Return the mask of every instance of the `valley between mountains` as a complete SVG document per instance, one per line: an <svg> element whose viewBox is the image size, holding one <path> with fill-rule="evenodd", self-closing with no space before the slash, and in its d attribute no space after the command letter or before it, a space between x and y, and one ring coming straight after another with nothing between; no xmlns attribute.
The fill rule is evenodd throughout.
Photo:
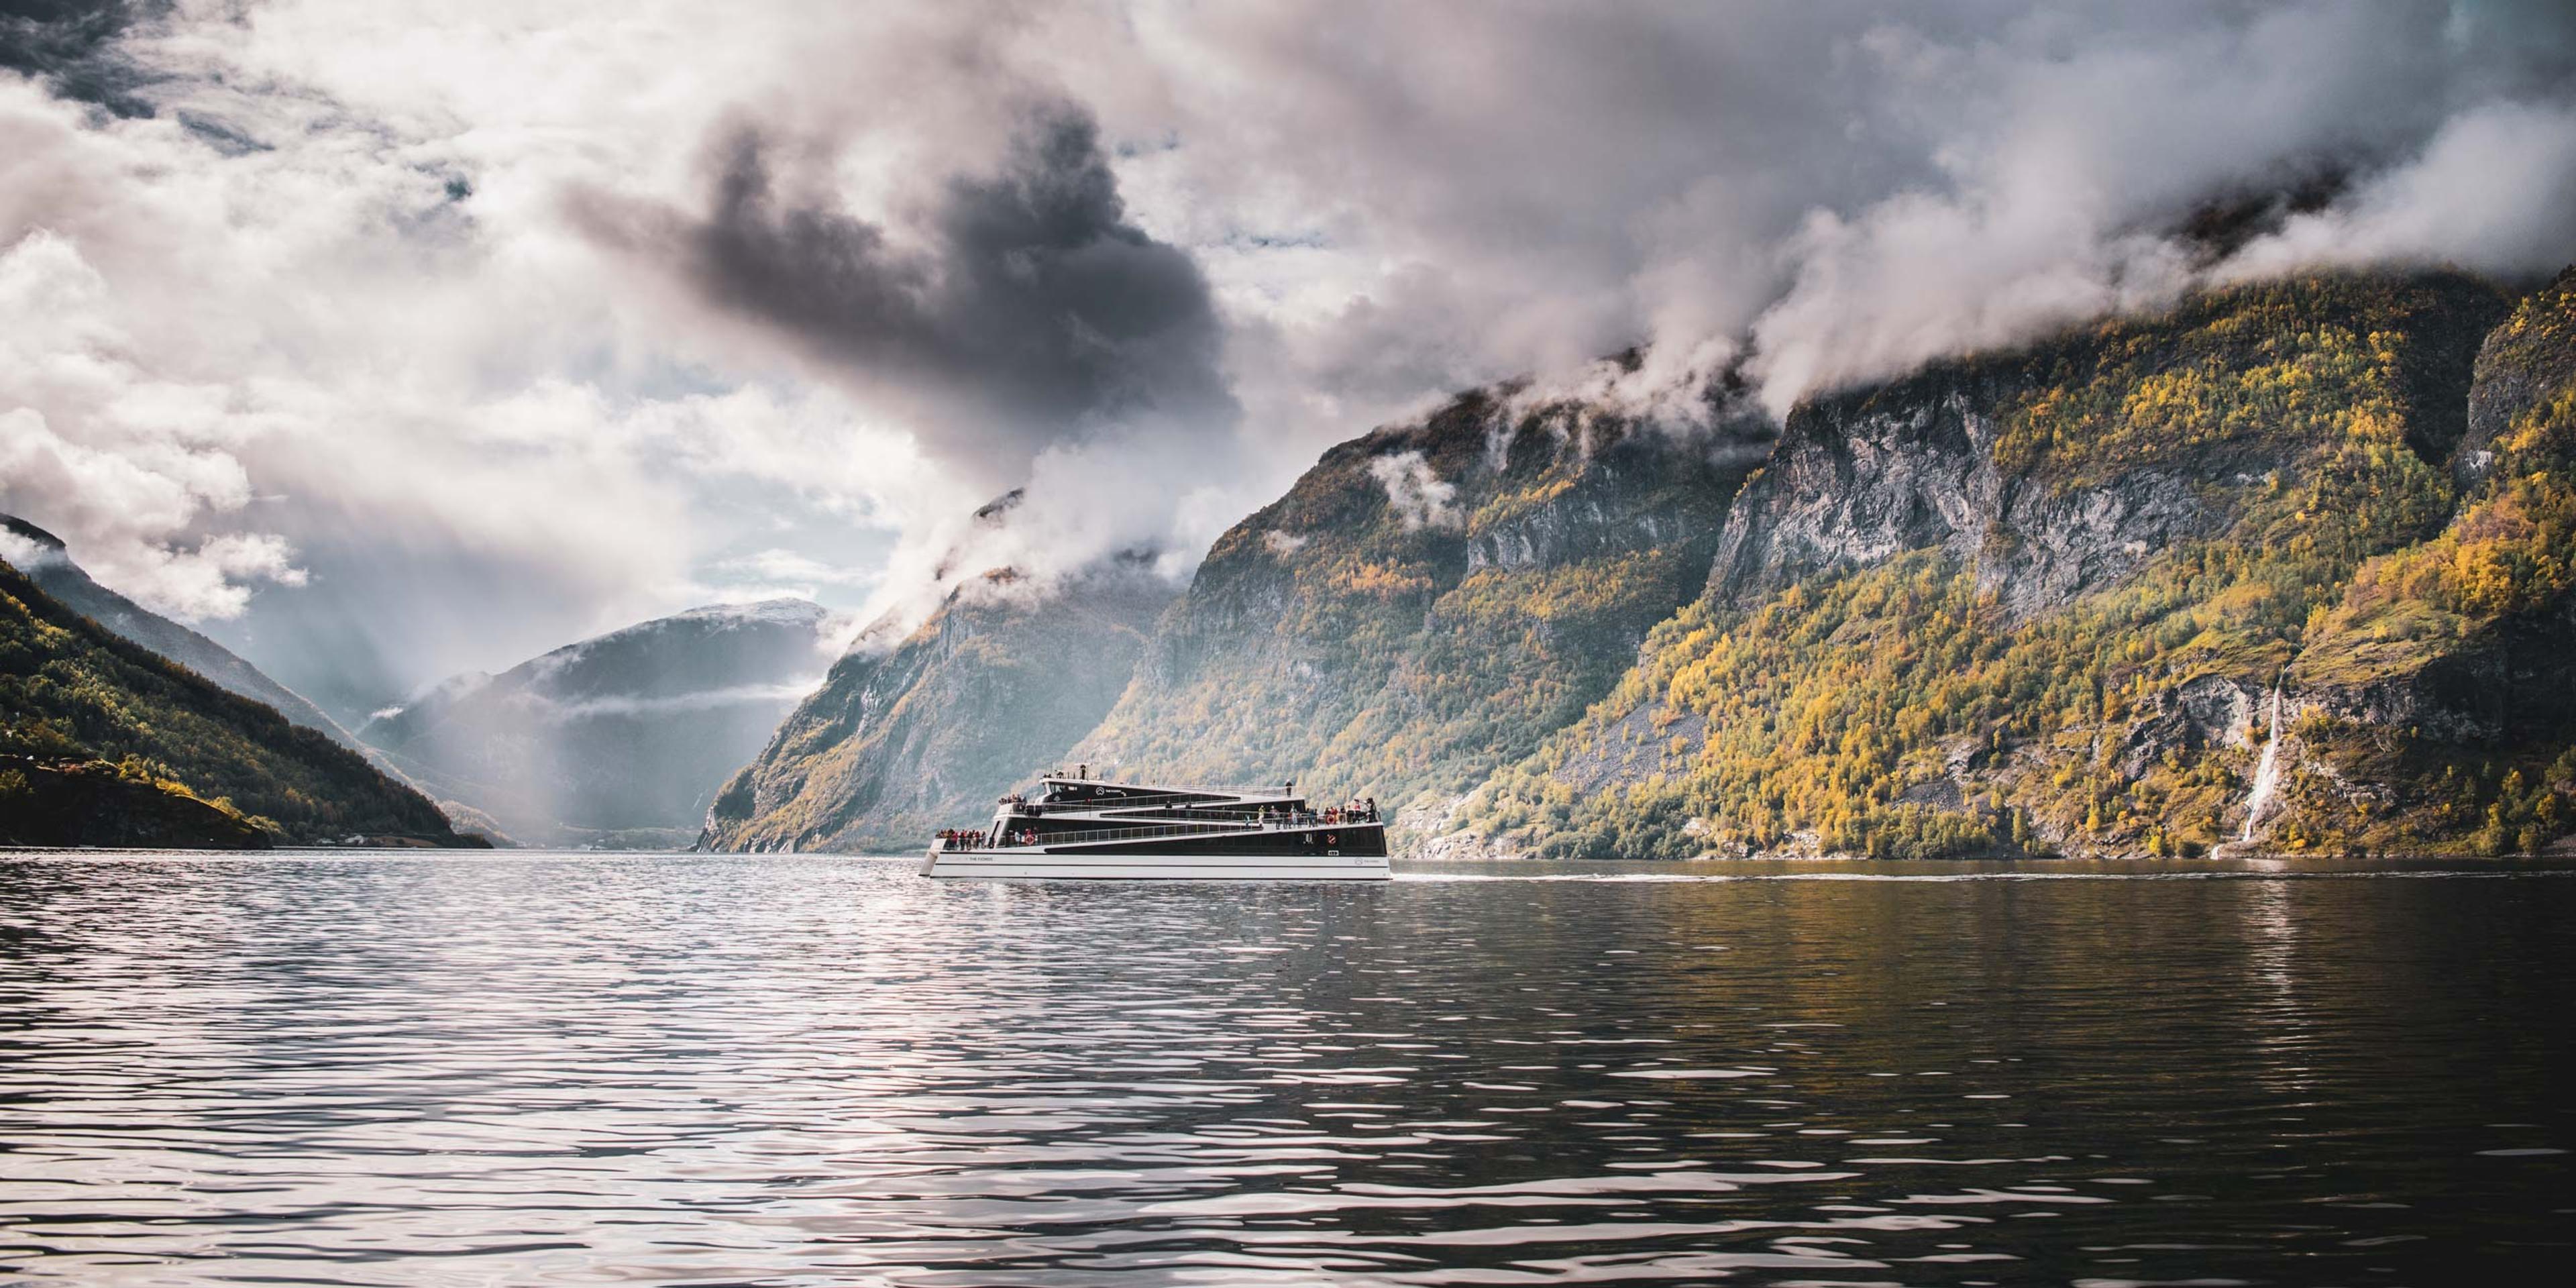
<svg viewBox="0 0 2576 1288"><path fill-rule="evenodd" d="M436 800L459 828L523 842L764 850L907 850L1058 764L1161 779L1297 783L1318 800L1370 794L1397 813L1402 854L1663 858L1798 853L1924 858L2105 854L2193 857L2227 850L2537 853L2576 832L2576 272L2533 287L2444 272L2377 272L2244 284L1804 402L1777 421L1723 376L1675 401L1491 387L1331 448L1285 495L1233 526L1177 586L1141 550L1062 579L1010 567L954 567L927 615L888 614L835 656L842 629L809 604L698 610L440 687L349 732L284 690L39 567L8 576L6 800L36 799L35 772L96 763L227 807L272 840L315 839L370 800ZM147 649L211 692L268 710L347 781L254 792L225 787L290 771L127 711L207 694L132 661ZM369 826L444 831L411 806L375 805ZM1009 525L1010 497L977 521Z"/></svg>

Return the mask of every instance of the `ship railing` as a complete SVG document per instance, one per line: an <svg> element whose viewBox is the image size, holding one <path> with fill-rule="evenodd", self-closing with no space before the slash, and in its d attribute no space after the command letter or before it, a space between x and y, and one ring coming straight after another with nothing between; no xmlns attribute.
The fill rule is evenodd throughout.
<svg viewBox="0 0 2576 1288"><path fill-rule="evenodd" d="M1041 834L1032 845L1015 844L979 847L991 851L1036 851L1055 844L1085 843L1158 837L1174 837L1219 834L1253 830L1248 823L1236 826L1183 824L1090 830Z"/></svg>
<svg viewBox="0 0 2576 1288"><path fill-rule="evenodd" d="M1274 796L1293 793L1293 785L1281 780L1257 785L1180 783L1151 786L1108 779L1081 779L1048 775L1043 781L1085 784L1095 786L1111 786L1151 794L1213 794Z"/></svg>

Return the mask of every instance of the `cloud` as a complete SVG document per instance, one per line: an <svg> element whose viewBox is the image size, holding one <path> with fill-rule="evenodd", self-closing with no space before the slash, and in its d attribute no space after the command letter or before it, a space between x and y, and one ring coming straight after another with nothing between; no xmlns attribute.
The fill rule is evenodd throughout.
<svg viewBox="0 0 2576 1288"><path fill-rule="evenodd" d="M516 695L542 719L558 723L603 716L632 716L721 709L729 706L791 704L812 693L821 684L820 678L798 683L736 685L673 695L642 696L620 695L560 700L533 694Z"/></svg>
<svg viewBox="0 0 2576 1288"><path fill-rule="evenodd" d="M119 52L114 42L139 20L155 17L165 6L144 0L36 0L0 7L0 68L43 79L55 92L65 98L94 103L121 114L141 113L150 110L132 92L147 74Z"/></svg>
<svg viewBox="0 0 2576 1288"><path fill-rule="evenodd" d="M718 571L778 581L863 585L877 581L880 575L876 570L835 567L798 552L775 547L725 560L717 565Z"/></svg>
<svg viewBox="0 0 2576 1288"><path fill-rule="evenodd" d="M0 333L0 399L11 405L0 411L0 503L37 514L44 525L79 536L94 553L89 570L145 603L189 620L238 617L249 602L248 580L303 585L290 543L272 533L231 533L190 542L185 538L202 514L239 511L252 501L251 482L237 451L267 429L268 409L217 387L160 378L133 362L132 339L101 314L108 285L71 242L41 230L0 251L0 315L13 319Z"/></svg>
<svg viewBox="0 0 2576 1288"><path fill-rule="evenodd" d="M1636 343L1661 379L1691 385L1742 360L1775 410L1818 388L1884 377L1934 356L2017 341L2102 311L2154 305L2193 283L2226 276L2189 228L2216 206L2247 211L2257 237L2280 231L2297 195L2331 175L2317 240L2353 229L2382 177L2406 168L2432 141L2520 103L2524 129L2490 147L2505 169L2449 186L2475 212L2447 227L2429 212L2409 257L2500 264L2471 251L2490 222L2530 260L2576 257L2576 243L2548 181L2511 182L2513 164L2551 171L2576 68L2576 15L2552 4L2033 5L1730 7L1679 5L1485 7L1351 5L1319 21L1308 6L1138 6L1140 63L1184 70L1144 79L1119 59L1074 82L1114 129L1171 128L1183 144L1151 162L1154 191L1185 195L1146 223L1222 253L1213 274L1269 325L1255 363L1349 392L1537 373L1544 381ZM2332 257L2321 245L2294 244L2253 272L2283 272ZM1272 412L1267 372L1248 371L1239 385L1256 421ZM1323 299L1291 277L1336 284Z"/></svg>
<svg viewBox="0 0 2576 1288"><path fill-rule="evenodd" d="M2576 13L2545 3L1708 6L1075 0L1001 7L567 0L535 17L513 0L142 0L0 12L0 503L60 533L102 581L184 616L351 716L418 685L714 597L794 586L845 609L931 602L959 577L1006 565L1040 588L1108 559L1182 576L1213 536L1281 491L1326 446L1498 379L1681 427L1742 410L1704 397L1711 380L1738 379L1767 407L2211 282L2385 259L2536 274L2576 256ZM1390 503L1434 523L1437 481L1390 465ZM997 526L967 516L1011 487L1027 497Z"/></svg>
<svg viewBox="0 0 2576 1288"><path fill-rule="evenodd" d="M1231 428L1237 412L1218 367L1224 338L1205 280L1189 256L1129 224L1091 115L1068 103L1033 106L998 168L949 177L923 201L915 226L895 231L828 203L789 197L776 168L795 151L747 121L726 125L712 150L706 211L696 217L590 192L575 203L580 224L647 270L679 274L705 303L762 324L861 394L885 397L916 429L926 446L961 471L996 484L1016 479L1040 450L1068 438L1152 420L1216 435Z"/></svg>
<svg viewBox="0 0 2576 1288"><path fill-rule="evenodd" d="M1376 456L1369 463L1369 472L1384 488L1390 505L1406 530L1462 527L1464 516L1455 504L1456 486L1439 478L1418 449Z"/></svg>
<svg viewBox="0 0 2576 1288"><path fill-rule="evenodd" d="M152 82L159 115L105 116L0 73L0 507L57 531L92 575L160 611L197 622L315 698L352 717L441 673L502 664L611 625L703 601L710 568L735 552L792 543L815 560L862 566L880 562L899 528L972 492L936 476L909 436L831 390L753 372L711 379L626 328L596 252L557 222L555 201L504 209L514 176L500 168L461 184L450 151L309 98L171 72ZM229 139L274 140L244 152L182 119L174 101ZM195 47L168 56L182 70L208 55Z"/></svg>
<svg viewBox="0 0 2576 1288"><path fill-rule="evenodd" d="M2496 274L2537 275L2565 266L2571 256L2571 224L2576 224L2576 103L2501 102L2479 106L2447 121L2418 155L2378 173L2328 209L2288 217L2278 231L2250 243L2224 265L2230 277L2267 276L2317 264L2447 263Z"/></svg>

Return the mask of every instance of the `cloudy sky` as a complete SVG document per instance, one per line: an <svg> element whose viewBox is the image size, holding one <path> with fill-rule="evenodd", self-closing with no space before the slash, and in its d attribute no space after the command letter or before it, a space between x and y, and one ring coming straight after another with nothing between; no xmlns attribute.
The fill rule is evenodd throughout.
<svg viewBox="0 0 2576 1288"><path fill-rule="evenodd" d="M1124 2L972 5L649 0L0 0L0 506L58 532L101 581L209 631L338 711L362 710L462 668L496 669L573 638L697 603L792 592L854 610L912 595L977 503L1025 484L1013 558L1070 565L1115 549L1154 548L1177 577L1215 533L1279 492L1320 449L1461 386L1515 375L1581 387L1599 355L1647 342L1647 368L1608 393L1658 406L1718 366L1742 361L1768 405L2114 309L2149 307L2194 284L2344 262L2445 262L2517 276L2576 260L2576 19L2563 4L2018 5Z"/></svg>

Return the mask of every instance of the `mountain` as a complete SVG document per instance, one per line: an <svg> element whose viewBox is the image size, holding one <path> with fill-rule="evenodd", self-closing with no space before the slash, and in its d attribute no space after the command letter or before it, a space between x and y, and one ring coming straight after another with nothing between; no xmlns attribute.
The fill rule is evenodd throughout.
<svg viewBox="0 0 2576 1288"><path fill-rule="evenodd" d="M780 599L753 604L701 607L558 648L499 674L458 675L362 725L357 734L411 776L495 819L521 843L673 848L689 844L716 788L754 753L825 668L831 620L825 609L806 600Z"/></svg>
<svg viewBox="0 0 2576 1288"><path fill-rule="evenodd" d="M1388 803L1444 804L1576 718L1615 684L1651 628L1690 600L1704 577L1731 494L1761 456L1770 431L1761 417L1710 401L1679 424L1656 424L1578 402L1492 389L1467 394L1417 423L1389 427L1331 449L1285 496L1221 536L1158 631L1130 688L1076 757L1142 774L1224 784L1297 780L1319 800L1369 793ZM1406 818L1409 827L1436 825L1437 813Z"/></svg>
<svg viewBox="0 0 2576 1288"><path fill-rule="evenodd" d="M1058 759L1204 782L1298 781L1315 798L1376 795L1417 852L1572 857L1841 853L1901 857L2344 850L2527 852L2563 843L2576 807L2576 275L2524 294L2455 272L2351 272L2234 286L1802 402L1776 428L1721 381L1692 407L1641 416L1627 400L1492 388L1333 448L1279 500L1226 533L1141 642L1141 612L1103 623L1086 597L959 593L915 633L855 651L715 804L704 843L725 848L913 845L929 828L979 817L989 796ZM1098 727L1065 734L1096 703Z"/></svg>
<svg viewBox="0 0 2576 1288"><path fill-rule="evenodd" d="M0 515L0 530L18 539L12 558L22 573L59 603L90 618L117 635L188 668L228 690L274 708L292 723L318 731L355 750L360 744L321 709L206 636L148 610L95 582L73 561L64 543L50 532L13 516Z"/></svg>
<svg viewBox="0 0 2576 1288"><path fill-rule="evenodd" d="M0 562L0 841L22 844L257 848L279 842L341 841L359 833L378 843L467 846L432 803L316 730L292 724L272 708L234 693L122 637L59 601L11 564Z"/></svg>
<svg viewBox="0 0 2576 1288"><path fill-rule="evenodd" d="M728 782L706 814L700 846L712 850L882 851L917 848L933 830L988 816L996 797L1060 762L1124 690L1156 617L1175 592L1143 559L1122 559L1052 586L1037 586L1006 567L966 578L915 628L905 632L898 617L881 618L831 669L822 687L796 708L753 762Z"/></svg>
<svg viewBox="0 0 2576 1288"><path fill-rule="evenodd" d="M2037 852L2190 855L2218 848L2532 851L2566 833L2576 778L2576 626L2567 592L2576 558L2571 277L2516 302L2489 284L2453 274L2349 274L2239 287L2198 296L2159 316L2113 319L2021 351L1941 363L1903 380L1813 400L1792 412L1771 462L1734 503L1702 594L1652 633L1637 664L1586 718L1480 789L1447 847L1537 854L1669 856L1800 850L1915 856Z"/></svg>

